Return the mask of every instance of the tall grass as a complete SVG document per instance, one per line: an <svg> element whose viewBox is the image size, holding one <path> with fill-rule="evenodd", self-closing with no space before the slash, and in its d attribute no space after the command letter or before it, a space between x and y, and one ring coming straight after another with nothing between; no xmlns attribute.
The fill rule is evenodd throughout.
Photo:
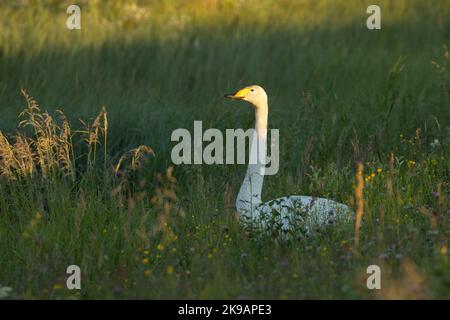
<svg viewBox="0 0 450 320"><path fill-rule="evenodd" d="M378 1L382 9L382 31L368 31L365 26L367 1L205 1L115 1L113 5L97 1L82 1L82 30L73 32L65 29L67 1L28 1L0 2L0 291L12 298L449 298L450 279L448 253L449 213L449 53L449 5L442 1ZM252 109L223 102L221 94L251 83L259 83L268 90L270 107L269 126L280 129L280 172L266 179L263 198L268 199L289 194L304 194L327 197L343 202L359 212L361 224L325 230L313 238L304 238L280 245L268 237L262 239L240 228L234 212L234 198L244 175L244 166L170 166L170 134L174 128L192 128L194 120L202 120L204 128L248 128L254 124ZM70 263L80 265L83 275L81 292L65 290L65 270ZM365 287L366 267L377 263L382 269L382 290L374 292ZM26 88L37 100L24 91L26 107L19 89Z"/></svg>

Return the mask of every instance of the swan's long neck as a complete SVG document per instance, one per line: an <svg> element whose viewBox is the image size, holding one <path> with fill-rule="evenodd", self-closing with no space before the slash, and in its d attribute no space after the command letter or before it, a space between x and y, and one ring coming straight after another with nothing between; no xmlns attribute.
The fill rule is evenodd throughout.
<svg viewBox="0 0 450 320"><path fill-rule="evenodd" d="M236 207L239 213L241 214L252 215L254 207L261 203L261 197L264 177L267 143L268 104L266 98L258 104L255 109L255 129L251 141L249 163L245 177L237 197L236 203Z"/></svg>

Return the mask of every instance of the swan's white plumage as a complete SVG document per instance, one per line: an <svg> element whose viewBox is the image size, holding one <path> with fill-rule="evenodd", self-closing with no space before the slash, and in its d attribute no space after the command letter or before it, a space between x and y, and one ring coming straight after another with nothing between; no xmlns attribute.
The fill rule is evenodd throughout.
<svg viewBox="0 0 450 320"><path fill-rule="evenodd" d="M247 101L255 107L255 130L251 142L249 163L245 177L236 200L236 207L242 223L247 227L253 227L269 231L279 231L293 233L308 233L314 229L344 221L349 221L353 216L351 210L345 205L328 199L316 197L293 195L276 199L263 203L261 197L264 176L265 166L260 160L266 157L267 142L268 98L266 93L262 87L254 85L243 88L234 94L225 95L229 98Z"/></svg>
<svg viewBox="0 0 450 320"><path fill-rule="evenodd" d="M328 199L305 196L292 195L279 198L257 205L252 211L241 212L241 221L247 226L270 231L276 229L283 232L308 234L317 229L324 226L332 226L338 223L348 221L350 209L345 205Z"/></svg>

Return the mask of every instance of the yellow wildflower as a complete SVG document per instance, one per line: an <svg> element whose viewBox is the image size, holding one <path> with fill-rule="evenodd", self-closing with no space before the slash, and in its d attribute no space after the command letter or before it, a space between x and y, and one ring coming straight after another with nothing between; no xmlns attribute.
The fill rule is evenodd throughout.
<svg viewBox="0 0 450 320"><path fill-rule="evenodd" d="M174 273L174 267L170 265L167 267L166 273L170 275Z"/></svg>

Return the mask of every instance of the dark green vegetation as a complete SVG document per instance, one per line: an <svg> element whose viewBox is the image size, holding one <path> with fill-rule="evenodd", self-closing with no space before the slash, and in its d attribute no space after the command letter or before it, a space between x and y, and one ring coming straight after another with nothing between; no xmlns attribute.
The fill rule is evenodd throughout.
<svg viewBox="0 0 450 320"><path fill-rule="evenodd" d="M448 249L449 226L450 70L450 4L445 1L376 1L382 8L382 31L369 31L366 27L368 1L137 1L115 1L113 6L94 1L82 1L82 31L70 31L65 28L67 1L1 1L0 12L0 170L0 286L12 287L11 298L450 298L450 279ZM170 166L171 132L177 128L193 128L193 120L202 120L204 128L247 128L253 125L253 111L247 106L222 100L222 94L251 83L261 84L269 94L269 127L280 129L280 172L265 181L263 199L292 194L306 194L333 198L355 208L356 163L364 163L364 221L356 248L353 228L323 231L319 236L278 245L270 238L258 240L240 228L234 213L234 199L244 175L244 166ZM57 122L35 116L24 129L28 137L10 147L16 140L17 116L27 105L19 90L24 89L56 119L56 109L64 110L73 131L68 132L63 120ZM65 290L65 270L70 263L79 265L83 273L81 292ZM366 267L376 263L382 267L382 290L373 293L365 288ZM104 105L108 113L108 128L103 113L86 131L77 118L94 119ZM155 153L141 158L149 150L141 149L135 154L142 165L133 164L133 155L126 151L147 144ZM113 170L125 152L120 168Z"/></svg>

